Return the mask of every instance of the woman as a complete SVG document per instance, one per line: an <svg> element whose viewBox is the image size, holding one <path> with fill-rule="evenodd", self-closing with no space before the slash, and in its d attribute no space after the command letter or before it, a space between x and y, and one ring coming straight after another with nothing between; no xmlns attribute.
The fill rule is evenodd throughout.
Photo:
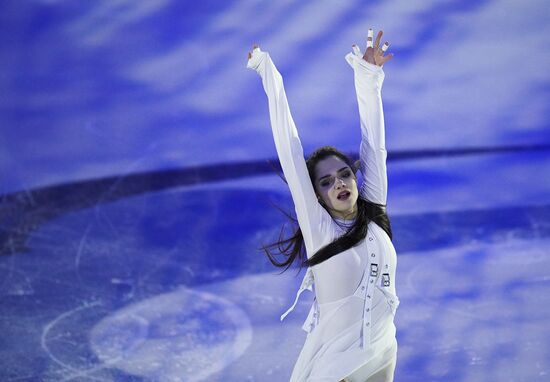
<svg viewBox="0 0 550 382"><path fill-rule="evenodd" d="M293 237L270 246L277 246L288 259L279 264L264 246L274 265L289 267L297 257L309 266L293 305L281 318L293 310L302 291L315 288L315 299L303 328L309 333L292 373L291 381L329 382L340 381L393 381L397 349L393 319L399 301L395 293L396 253L391 241L391 229L385 210L387 193L386 154L381 89L384 78L382 67L393 55L385 55L389 43L380 46L381 30L373 43L373 30L369 29L366 52L363 56L356 44L345 59L353 69L359 108L362 141L360 145L360 169L364 180L358 191L356 167L347 156L330 146L323 147L316 151L305 161L300 140L288 106L282 79L268 53L255 46L249 54L247 67L254 70L260 75L268 99L271 124L278 156L294 202L299 228Z"/></svg>

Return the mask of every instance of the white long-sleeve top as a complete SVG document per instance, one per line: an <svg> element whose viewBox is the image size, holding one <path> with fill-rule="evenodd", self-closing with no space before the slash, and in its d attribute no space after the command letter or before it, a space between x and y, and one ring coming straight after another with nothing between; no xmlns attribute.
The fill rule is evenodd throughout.
<svg viewBox="0 0 550 382"><path fill-rule="evenodd" d="M309 333L292 374L291 381L330 381L343 379L360 368L368 374L369 370L376 371L375 360L380 360L380 354L388 354L387 349L395 344L395 329L393 318L399 301L396 295L394 282L396 265L395 249L385 231L371 221L368 227L367 237L356 246L308 269L293 305L281 318L282 319L293 309L302 291L315 289L315 299L303 328ZM308 258L312 256L320 249L344 233L342 226L354 222L333 218L319 203L309 176L300 139L289 109L282 78L272 61L268 53L255 48L246 66L260 74L269 103L269 112L273 135L280 163L291 193L299 225L301 229ZM384 123L381 93L384 73L381 67L368 63L360 56L351 53L346 56L346 60L353 69L361 124L360 167L363 179L359 195L374 203L386 206L387 196L387 180Z"/></svg>

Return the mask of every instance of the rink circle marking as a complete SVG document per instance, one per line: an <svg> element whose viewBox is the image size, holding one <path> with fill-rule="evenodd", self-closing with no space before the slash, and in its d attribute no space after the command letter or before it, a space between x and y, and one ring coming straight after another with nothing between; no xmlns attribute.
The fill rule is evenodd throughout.
<svg viewBox="0 0 550 382"><path fill-rule="evenodd" d="M71 310L64 312L48 323L43 328L40 341L42 349L46 352L50 359L64 369L73 373L60 381L67 381L80 376L85 376L91 379L101 381L106 381L103 379L94 377L87 375L90 373L104 368L110 366L107 364L99 364L91 368L80 368L72 366L64 362L55 355L48 346L48 335L52 329L60 324L65 319L81 311L99 306L102 304L96 301L97 302L86 303Z"/></svg>
<svg viewBox="0 0 550 382"><path fill-rule="evenodd" d="M155 296L128 306L114 312L97 323L90 333L90 346L100 360L127 373L157 380L173 380L200 381L222 370L240 357L251 344L253 329L247 314L239 307L227 299L217 295L180 286L176 291Z"/></svg>

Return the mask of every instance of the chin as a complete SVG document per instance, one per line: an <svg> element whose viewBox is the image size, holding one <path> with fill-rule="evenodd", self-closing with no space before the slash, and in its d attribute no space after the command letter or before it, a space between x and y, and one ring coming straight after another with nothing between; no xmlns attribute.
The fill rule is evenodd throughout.
<svg viewBox="0 0 550 382"><path fill-rule="evenodd" d="M352 213L350 212L357 208L357 202L356 200L354 201L349 201L349 203L343 204L341 202L337 205L334 205L333 209L339 212L340 213L345 214ZM337 207L339 208L334 208Z"/></svg>

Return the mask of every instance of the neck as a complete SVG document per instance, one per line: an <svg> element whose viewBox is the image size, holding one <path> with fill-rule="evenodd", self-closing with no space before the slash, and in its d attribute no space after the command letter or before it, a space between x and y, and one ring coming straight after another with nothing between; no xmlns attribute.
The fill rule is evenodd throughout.
<svg viewBox="0 0 550 382"><path fill-rule="evenodd" d="M351 220L356 218L357 214L357 205L356 203L354 207L352 210L344 212L340 211L337 211L333 210L333 216L336 218L347 220Z"/></svg>

